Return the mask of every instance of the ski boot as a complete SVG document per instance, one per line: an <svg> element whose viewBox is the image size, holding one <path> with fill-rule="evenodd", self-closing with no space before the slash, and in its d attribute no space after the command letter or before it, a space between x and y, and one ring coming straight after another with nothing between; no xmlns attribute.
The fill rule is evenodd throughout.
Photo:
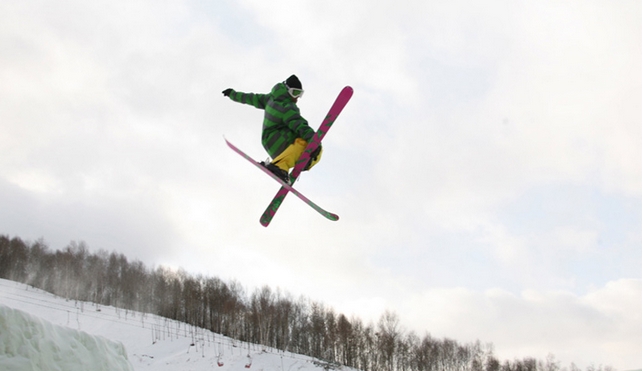
<svg viewBox="0 0 643 371"><path fill-rule="evenodd" d="M289 185L291 185L291 181L290 176L288 172L280 168L272 163L268 163L264 161L263 161L259 163L271 172L271 173L275 175L285 183Z"/></svg>

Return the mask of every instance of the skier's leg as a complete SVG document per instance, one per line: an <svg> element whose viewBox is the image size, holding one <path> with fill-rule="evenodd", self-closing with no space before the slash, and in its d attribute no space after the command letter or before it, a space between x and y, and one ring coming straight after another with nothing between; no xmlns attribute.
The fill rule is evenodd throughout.
<svg viewBox="0 0 643 371"><path fill-rule="evenodd" d="M304 151L308 143L304 139L300 138L296 138L293 144L287 147L283 152L273 159L272 163L278 167L283 170L288 171L295 166L296 162Z"/></svg>

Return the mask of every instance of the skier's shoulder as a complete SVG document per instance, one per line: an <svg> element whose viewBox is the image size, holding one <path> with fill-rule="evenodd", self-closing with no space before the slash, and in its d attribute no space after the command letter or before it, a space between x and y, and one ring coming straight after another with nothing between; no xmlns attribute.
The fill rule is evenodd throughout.
<svg viewBox="0 0 643 371"><path fill-rule="evenodd" d="M279 88L276 86L270 93L269 105L275 109L283 114L287 114L291 115L300 113L299 107L297 106L295 101L292 100L285 89Z"/></svg>
<svg viewBox="0 0 643 371"><path fill-rule="evenodd" d="M290 106L293 102L288 93L288 89L284 83L276 83L271 90L270 95L271 99L276 102L283 106Z"/></svg>

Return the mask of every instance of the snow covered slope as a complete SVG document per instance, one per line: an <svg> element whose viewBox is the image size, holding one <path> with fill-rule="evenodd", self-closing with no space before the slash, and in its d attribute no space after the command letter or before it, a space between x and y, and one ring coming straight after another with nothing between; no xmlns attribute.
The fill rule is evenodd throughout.
<svg viewBox="0 0 643 371"><path fill-rule="evenodd" d="M177 370L190 371L213 370L217 371L240 370L287 370L318 371L323 369L312 358L251 344L244 343L198 328L158 316L123 310L118 308L98 306L91 303L66 300L27 285L0 279L0 304L25 312L57 325L99 336L122 343L125 347L128 358L135 370L173 371ZM75 346L67 343L67 335L61 337L52 331L43 331L60 349L52 352L63 358L70 356L64 349ZM119 352L101 347L99 352L106 357ZM0 370L13 370L0 363ZM81 357L87 360L94 356L85 354ZM0 354L4 347L0 336ZM63 367L58 369L72 370L76 369ZM115 367L108 369L120 369Z"/></svg>
<svg viewBox="0 0 643 371"><path fill-rule="evenodd" d="M21 311L0 304L0 369L10 371L46 370L75 371L132 371L133 367L128 360L124 346L119 342L111 341L99 336L95 336L66 327L56 325Z"/></svg>

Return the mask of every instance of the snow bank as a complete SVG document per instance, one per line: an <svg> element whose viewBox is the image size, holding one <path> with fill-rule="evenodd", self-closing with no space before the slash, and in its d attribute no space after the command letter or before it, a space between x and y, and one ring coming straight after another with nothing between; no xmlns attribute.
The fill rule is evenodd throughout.
<svg viewBox="0 0 643 371"><path fill-rule="evenodd" d="M128 360L124 346L120 343L69 328L56 325L21 311L0 305L0 370L14 371L33 370L69 371L94 370L121 370L134 371L133 367Z"/></svg>
<svg viewBox="0 0 643 371"><path fill-rule="evenodd" d="M91 303L65 299L21 283L0 279L0 371L46 370L50 371L65 370L75 371L88 370L185 371L230 371L235 370L252 371L287 370L310 371L324 371L311 357L276 350L272 348L244 343L209 331L155 315L123 310L109 306L99 306ZM76 340L74 346L70 345L70 336L65 330L78 335L81 328L93 347L102 349L95 352L88 351L87 341ZM60 358L68 358L54 366L54 352ZM43 328L36 330L32 322L41 324ZM64 331L54 331L53 327L62 327ZM343 366L345 371L357 371ZM111 343L103 339L109 339L117 343ZM14 308L15 312L10 312L8 308ZM61 355L66 352L77 354ZM73 356L74 362L68 359Z"/></svg>

